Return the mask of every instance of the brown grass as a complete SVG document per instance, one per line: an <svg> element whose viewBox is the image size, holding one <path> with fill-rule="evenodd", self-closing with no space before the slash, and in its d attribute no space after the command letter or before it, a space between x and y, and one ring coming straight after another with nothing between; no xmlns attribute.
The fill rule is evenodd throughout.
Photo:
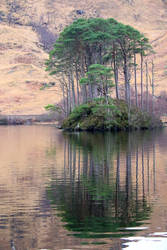
<svg viewBox="0 0 167 250"><path fill-rule="evenodd" d="M44 0L38 1L26 0L28 1L15 1L17 5L11 8L10 1L1 0L0 6L2 22L0 22L0 101L0 109L3 114L40 114L44 112L44 106L50 103L54 103L60 101L61 97L58 87L53 87L42 91L39 87L45 83L55 82L54 78L49 76L45 69L44 63L48 56L47 52L43 48L41 41L46 41L46 34L52 34L56 37L63 28L74 20L79 17L101 17L105 18L112 17L124 23L132 25L149 37L155 50L157 53L154 57L156 68L156 89L157 95L161 91L167 89L166 84L167 47L167 37L166 33L167 25L167 16L166 12L167 6L162 0L135 0L131 1L121 0L115 0L111 1L105 0L96 0L92 2L91 0L72 0L69 5L69 0L59 1ZM79 16L76 12L77 9L84 10L84 14ZM39 29L35 29L36 26L41 27L39 35ZM139 78L138 83L141 83Z"/></svg>

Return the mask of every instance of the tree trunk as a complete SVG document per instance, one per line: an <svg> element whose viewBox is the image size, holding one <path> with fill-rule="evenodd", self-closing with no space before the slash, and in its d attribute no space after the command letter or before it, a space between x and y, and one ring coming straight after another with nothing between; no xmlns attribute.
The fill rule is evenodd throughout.
<svg viewBox="0 0 167 250"><path fill-rule="evenodd" d="M68 114L71 112L72 108L71 95L71 83L70 76L68 76L68 105L69 103L68 110Z"/></svg>
<svg viewBox="0 0 167 250"><path fill-rule="evenodd" d="M141 59L141 109L143 109L143 58L142 51L140 55Z"/></svg>
<svg viewBox="0 0 167 250"><path fill-rule="evenodd" d="M134 52L134 77L135 91L135 97L136 107L138 107L138 97L137 82L137 77L136 62L136 55Z"/></svg>
<svg viewBox="0 0 167 250"><path fill-rule="evenodd" d="M77 63L76 65L76 70L75 68L76 73L75 71L76 75L76 79L77 89L77 105L79 105L80 101L80 94L79 85L79 81L78 70Z"/></svg>
<svg viewBox="0 0 167 250"><path fill-rule="evenodd" d="M118 69L115 56L114 54L114 76L115 84L116 98L119 99L119 95L118 80Z"/></svg>
<svg viewBox="0 0 167 250"><path fill-rule="evenodd" d="M145 63L146 69L146 111L149 112L149 97L148 84L149 81L148 76L148 63L147 62Z"/></svg>
<svg viewBox="0 0 167 250"><path fill-rule="evenodd" d="M70 72L70 77L72 92L72 109L74 109L76 105L75 90L74 82L73 71L72 67L71 65Z"/></svg>
<svg viewBox="0 0 167 250"><path fill-rule="evenodd" d="M152 60L152 112L154 115L154 88L155 90L154 81L154 64Z"/></svg>
<svg viewBox="0 0 167 250"><path fill-rule="evenodd" d="M64 76L62 73L62 77L63 81L61 82L63 93L63 106L65 107L63 107L66 118L68 114L68 108L67 110L68 105L67 107L66 104L68 101L68 96L69 95L65 96L65 86L67 88Z"/></svg>
<svg viewBox="0 0 167 250"><path fill-rule="evenodd" d="M81 85L81 91L82 103L86 103L87 101L87 92L86 85ZM85 67L86 65L85 58L82 54L82 57L80 61L81 61L80 66L81 77L82 79L85 75Z"/></svg>
<svg viewBox="0 0 167 250"><path fill-rule="evenodd" d="M65 96L64 85L64 83L62 87L63 93L63 108L65 112L65 117L67 114L66 113L66 109Z"/></svg>
<svg viewBox="0 0 167 250"><path fill-rule="evenodd" d="M130 89L129 80L128 71L127 58L128 57L124 56L124 74L125 88L125 99L129 106L130 96Z"/></svg>

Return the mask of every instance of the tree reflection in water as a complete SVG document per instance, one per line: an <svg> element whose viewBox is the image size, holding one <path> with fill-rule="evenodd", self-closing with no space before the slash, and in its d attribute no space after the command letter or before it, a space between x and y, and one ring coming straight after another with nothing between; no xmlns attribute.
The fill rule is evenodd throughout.
<svg viewBox="0 0 167 250"><path fill-rule="evenodd" d="M64 146L64 171L62 176L51 182L52 184L48 190L48 197L58 210L60 215L65 223L65 227L70 231L73 236L84 238L95 238L120 237L129 235L133 235L136 231L128 231L128 227L136 227L141 225L149 218L151 211L151 205L149 202L149 194L152 184L155 191L155 150L154 139L149 131L125 133L121 132L116 134L106 133L82 133L64 134L65 139ZM154 175L153 180L150 180L150 170Z"/></svg>

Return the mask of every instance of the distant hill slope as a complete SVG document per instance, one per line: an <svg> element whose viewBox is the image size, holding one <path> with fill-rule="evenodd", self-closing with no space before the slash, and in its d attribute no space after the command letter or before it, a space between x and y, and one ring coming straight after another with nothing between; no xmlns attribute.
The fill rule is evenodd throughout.
<svg viewBox="0 0 167 250"><path fill-rule="evenodd" d="M92 2L91 0L39 0L1 0L0 5L0 100L0 111L4 114L39 114L44 112L44 105L58 101L61 97L58 88L55 86L41 90L46 83L54 83L55 79L49 76L45 69L44 63L48 56L48 52L58 35L63 29L67 25L71 23L76 19L82 17L100 17L107 18L112 17L126 24L129 24L141 31L149 38L157 54L155 56L157 92L167 89L166 77L167 63L167 1L163 0L96 0Z"/></svg>

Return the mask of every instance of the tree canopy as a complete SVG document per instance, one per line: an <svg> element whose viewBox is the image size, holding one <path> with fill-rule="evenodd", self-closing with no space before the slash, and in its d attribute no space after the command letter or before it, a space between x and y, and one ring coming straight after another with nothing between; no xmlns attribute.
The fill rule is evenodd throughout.
<svg viewBox="0 0 167 250"><path fill-rule="evenodd" d="M111 75L112 70L115 82L116 92L118 91L118 75L120 71L123 76L125 87L125 98L128 103L130 99L130 80L131 76L130 71L133 65L133 59L137 54L144 56L151 48L151 47L147 38L137 30L130 26L121 23L112 18L107 19L97 18L84 19L82 18L75 21L64 29L61 33L55 44L53 49L50 53L47 63L47 69L52 74L56 74L60 79L63 96L66 100L64 103L67 114L77 105L88 101L99 96L103 93L103 96L109 96L111 93ZM118 93L116 94L117 98L119 98Z"/></svg>

